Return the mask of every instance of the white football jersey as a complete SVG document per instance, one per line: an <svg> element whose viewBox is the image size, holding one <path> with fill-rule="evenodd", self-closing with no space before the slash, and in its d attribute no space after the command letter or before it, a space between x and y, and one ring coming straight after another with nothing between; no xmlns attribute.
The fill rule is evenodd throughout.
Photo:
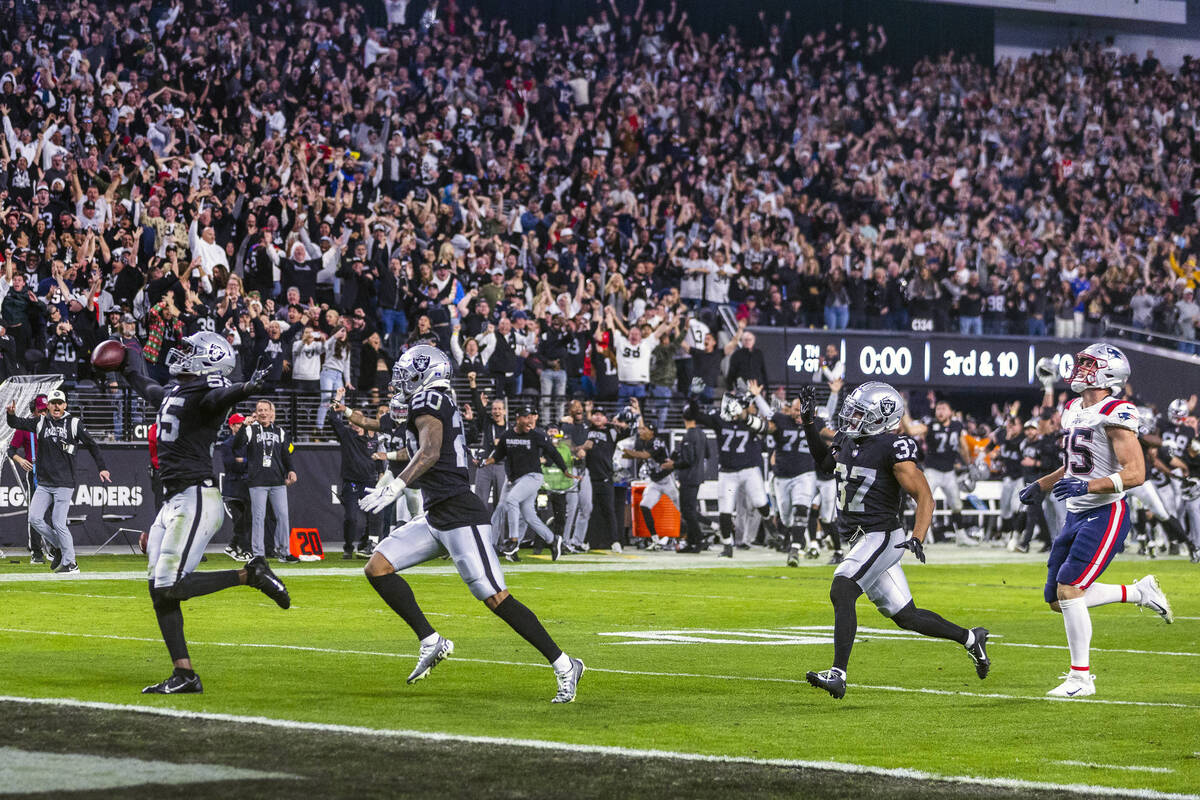
<svg viewBox="0 0 1200 800"><path fill-rule="evenodd" d="M1064 436L1064 463L1066 476L1088 480L1106 477L1121 470L1122 466L1118 461L1107 428L1116 427L1138 432L1139 415L1137 409L1131 402L1110 397L1086 408L1082 406L1082 398L1077 397L1067 402L1061 417ZM1092 493L1067 499L1067 511L1078 513L1113 503L1124 497L1125 492L1117 493Z"/></svg>

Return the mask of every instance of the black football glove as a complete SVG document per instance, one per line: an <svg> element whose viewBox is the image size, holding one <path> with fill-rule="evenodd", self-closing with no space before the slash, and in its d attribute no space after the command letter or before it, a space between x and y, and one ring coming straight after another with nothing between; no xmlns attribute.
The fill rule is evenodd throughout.
<svg viewBox="0 0 1200 800"><path fill-rule="evenodd" d="M915 537L910 537L905 541L895 545L895 549L906 549L912 552L917 559L922 563L926 563L926 558L923 551L923 545L921 541Z"/></svg>
<svg viewBox="0 0 1200 800"><path fill-rule="evenodd" d="M811 386L802 386L799 392L799 398L801 405L801 423L806 426L813 424L815 420L815 411L816 403L815 388Z"/></svg>
<svg viewBox="0 0 1200 800"><path fill-rule="evenodd" d="M259 358L254 371L246 383L256 390L260 390L265 386L266 377L270 371L272 361L264 356Z"/></svg>

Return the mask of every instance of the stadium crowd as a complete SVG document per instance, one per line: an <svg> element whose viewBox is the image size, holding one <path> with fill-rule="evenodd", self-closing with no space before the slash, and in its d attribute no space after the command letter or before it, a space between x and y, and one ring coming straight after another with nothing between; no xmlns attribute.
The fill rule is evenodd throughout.
<svg viewBox="0 0 1200 800"><path fill-rule="evenodd" d="M699 376L710 389L738 377L767 382L749 330L720 347L715 312L727 306L744 325L901 329L1096 337L1106 320L1179 339L1186 351L1197 336L1200 181L1196 176L1200 61L1170 73L1155 60L1088 43L993 67L946 55L903 70L888 64L886 31L874 27L799 36L789 15L721 35L693 29L675 5L597 5L579 24L522 38L470 7L383 1L387 26L373 29L361 7L274 0L235 13L224 3L143 2L16 3L0 33L0 220L2 243L0 370L61 372L71 381L88 377L87 355L97 341L113 335L140 348L150 374L161 378L169 347L195 329L223 332L239 351L237 378L267 358L270 386L332 395L339 388L381 395L398 352L417 342L431 342L452 353L460 373L493 380L502 395L670 398Z"/></svg>

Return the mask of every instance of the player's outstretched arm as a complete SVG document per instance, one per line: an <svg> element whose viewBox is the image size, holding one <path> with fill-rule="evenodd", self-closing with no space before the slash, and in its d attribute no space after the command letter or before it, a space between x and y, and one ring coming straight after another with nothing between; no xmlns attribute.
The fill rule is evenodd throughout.
<svg viewBox="0 0 1200 800"><path fill-rule="evenodd" d="M161 403L164 392L163 388L160 384L133 368L127 358L125 369L121 372L135 392L145 399L152 407L157 408Z"/></svg>

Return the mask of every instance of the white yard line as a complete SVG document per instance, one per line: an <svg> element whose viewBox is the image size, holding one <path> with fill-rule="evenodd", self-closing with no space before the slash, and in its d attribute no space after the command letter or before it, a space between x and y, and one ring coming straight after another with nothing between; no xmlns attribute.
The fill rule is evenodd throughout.
<svg viewBox="0 0 1200 800"><path fill-rule="evenodd" d="M844 773L1025 790L1039 790L1053 792L1074 792L1094 796L1141 798L1148 800L1200 800L1200 795L1086 784L1065 784L1009 778L946 775L902 767L883 767L844 762L719 756L706 754L514 738L471 735L398 729L394 730L249 716L54 698L31 698L0 695L0 702L5 702L111 711L122 711L173 718L196 719L266 726L281 729L368 736L385 738L516 747L624 758L662 759L687 762L728 763L821 770Z"/></svg>
<svg viewBox="0 0 1200 800"><path fill-rule="evenodd" d="M1049 702L1092 703L1110 705L1185 709L1200 709L1200 705L1180 703L1105 699L1090 698L1082 700L1041 695L1025 696L996 693L956 691L883 685L849 684L853 689L944 696L954 696L1011 700L1031 700ZM589 666L588 670L592 672L634 676L776 683L807 685L807 680L793 678L629 670ZM257 649L269 649L388 658L413 658L417 654L406 652L388 652L316 647L284 644L195 641L189 645ZM158 637L140 637L7 628L0 628L1 633L162 643ZM477 658L461 658L455 655L452 660L468 663L529 667L549 669L549 664Z"/></svg>
<svg viewBox="0 0 1200 800"><path fill-rule="evenodd" d="M1053 760L1048 763L1072 766L1086 767L1088 768L1155 773L1167 774L1171 774L1176 771L1170 768L1133 765L1123 765L1103 764L1073 760Z"/></svg>

